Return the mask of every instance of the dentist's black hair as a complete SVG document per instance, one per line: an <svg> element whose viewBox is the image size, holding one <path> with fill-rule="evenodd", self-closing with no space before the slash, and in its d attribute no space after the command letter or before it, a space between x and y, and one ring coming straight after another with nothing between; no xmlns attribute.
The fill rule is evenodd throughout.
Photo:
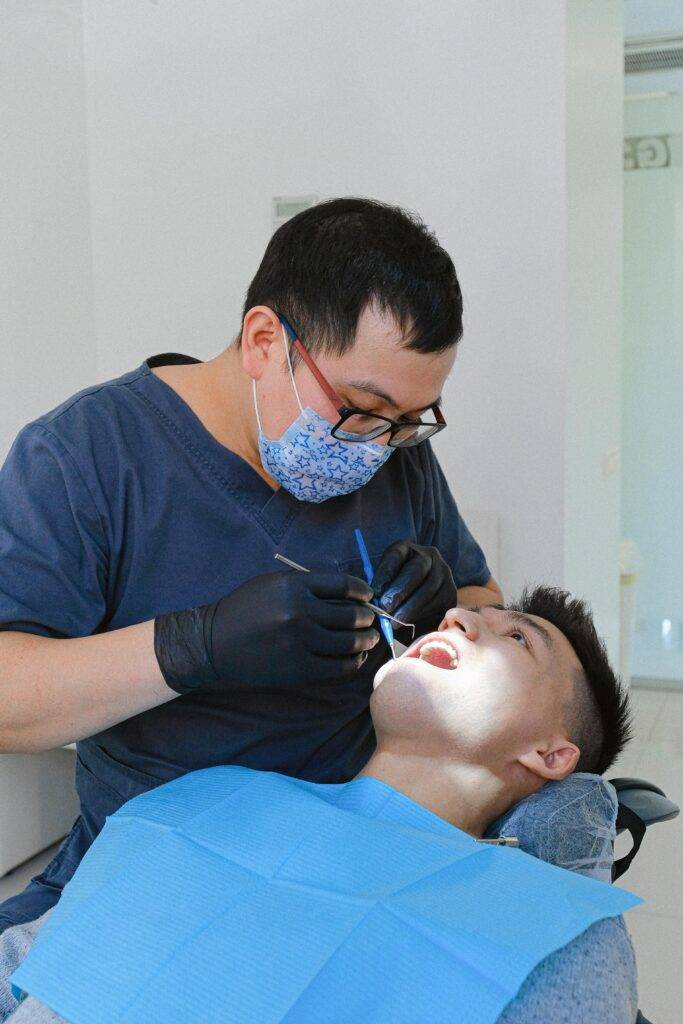
<svg viewBox="0 0 683 1024"><path fill-rule="evenodd" d="M590 607L586 602L572 597L565 591L552 587L538 586L526 588L518 601L508 607L545 619L562 632L571 645L582 667L574 682L574 693L565 710L565 720L570 740L578 746L581 752L575 771L603 774L613 763L632 737L632 716L629 694L611 666L605 646L595 630Z"/></svg>
<svg viewBox="0 0 683 1024"><path fill-rule="evenodd" d="M405 347L424 353L440 353L455 345L462 335L462 295L453 262L428 228L416 216L400 208L368 199L348 197L330 200L311 207L285 222L273 235L245 298L243 314L256 305L266 305L289 320L311 353L323 352L340 355L353 346L359 317L369 304L393 316L403 335Z"/></svg>

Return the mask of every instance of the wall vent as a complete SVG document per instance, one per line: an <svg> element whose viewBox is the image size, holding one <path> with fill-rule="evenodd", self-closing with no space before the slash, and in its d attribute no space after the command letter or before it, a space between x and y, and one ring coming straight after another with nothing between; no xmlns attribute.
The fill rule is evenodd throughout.
<svg viewBox="0 0 683 1024"><path fill-rule="evenodd" d="M280 226L297 214L320 202L320 197L316 194L296 195L272 197L272 217L273 231L277 230Z"/></svg>
<svg viewBox="0 0 683 1024"><path fill-rule="evenodd" d="M627 40L625 45L624 68L626 74L630 74L655 71L667 71L683 68L683 37L678 35L662 37L645 37Z"/></svg>

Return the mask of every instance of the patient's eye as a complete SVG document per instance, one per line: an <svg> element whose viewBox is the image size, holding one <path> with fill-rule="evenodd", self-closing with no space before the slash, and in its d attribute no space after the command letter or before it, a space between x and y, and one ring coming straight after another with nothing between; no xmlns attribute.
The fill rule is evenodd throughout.
<svg viewBox="0 0 683 1024"><path fill-rule="evenodd" d="M529 642L526 636L522 631L518 630L514 630L507 634L507 635L521 643L524 647L529 647Z"/></svg>

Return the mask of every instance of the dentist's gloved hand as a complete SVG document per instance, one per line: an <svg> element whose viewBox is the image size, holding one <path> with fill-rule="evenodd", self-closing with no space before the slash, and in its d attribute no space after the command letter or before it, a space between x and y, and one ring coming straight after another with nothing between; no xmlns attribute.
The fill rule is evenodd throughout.
<svg viewBox="0 0 683 1024"><path fill-rule="evenodd" d="M450 568L435 547L427 547L403 540L394 543L385 550L373 576L372 587L378 603L391 614L409 623L413 623L424 629L436 629L446 610L457 605L457 588Z"/></svg>
<svg viewBox="0 0 683 1024"><path fill-rule="evenodd" d="M326 682L350 677L358 670L379 640L374 614L366 605L374 599L371 587L362 580L341 573L323 572L302 573L287 571L257 576L216 602L188 610L160 615L154 621L154 652L167 685L182 694L203 686L241 685L272 688L294 687L305 682Z"/></svg>

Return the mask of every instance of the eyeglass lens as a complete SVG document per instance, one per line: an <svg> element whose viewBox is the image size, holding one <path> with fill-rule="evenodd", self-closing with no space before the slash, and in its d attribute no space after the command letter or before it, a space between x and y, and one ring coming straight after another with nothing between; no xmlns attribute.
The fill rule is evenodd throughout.
<svg viewBox="0 0 683 1024"><path fill-rule="evenodd" d="M333 435L339 439L350 441L365 441L372 440L387 432L392 426L391 421L370 415L353 413L346 417L333 431ZM433 422L415 425L409 424L394 431L391 438L390 444L395 447L412 446L429 437L438 429L438 425Z"/></svg>

